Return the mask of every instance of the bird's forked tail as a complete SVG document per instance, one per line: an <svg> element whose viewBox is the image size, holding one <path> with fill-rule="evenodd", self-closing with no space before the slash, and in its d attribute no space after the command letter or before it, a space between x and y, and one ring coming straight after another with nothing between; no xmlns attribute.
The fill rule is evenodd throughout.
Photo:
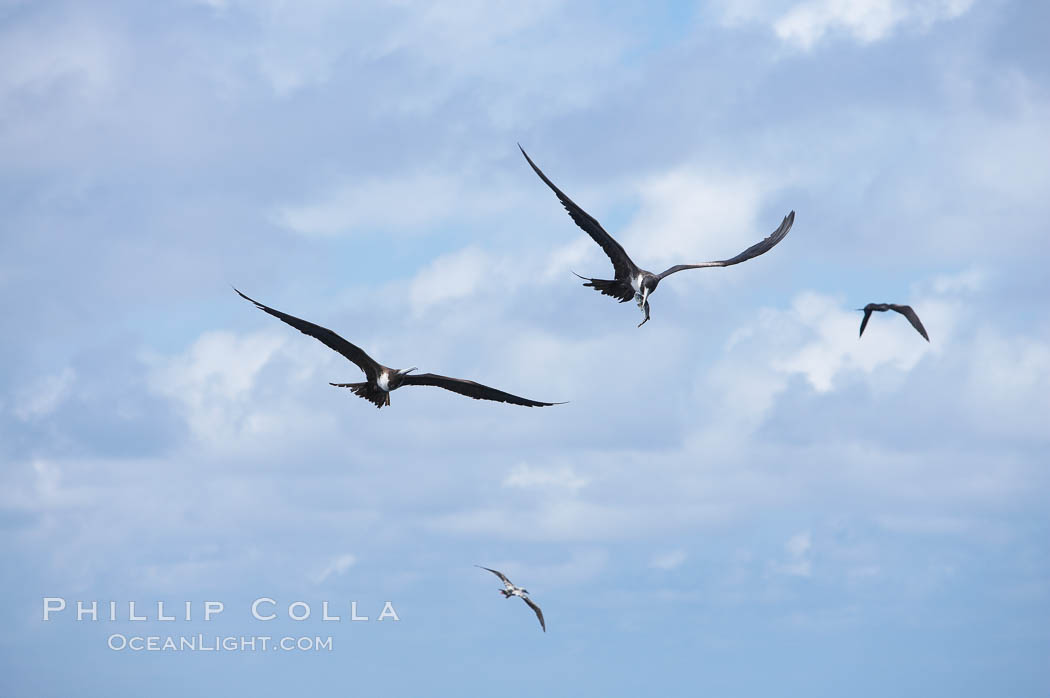
<svg viewBox="0 0 1050 698"><path fill-rule="evenodd" d="M626 302L633 299L635 294L634 290L630 285L618 280L608 280L585 277L574 272L571 273L587 282L583 286L593 288L601 293L615 298L622 302Z"/></svg>
<svg viewBox="0 0 1050 698"><path fill-rule="evenodd" d="M377 408L381 408L386 405L390 405L390 393L385 391L379 390L367 382L361 382L359 383L330 383L331 386L349 388L356 395L365 399L375 404Z"/></svg>

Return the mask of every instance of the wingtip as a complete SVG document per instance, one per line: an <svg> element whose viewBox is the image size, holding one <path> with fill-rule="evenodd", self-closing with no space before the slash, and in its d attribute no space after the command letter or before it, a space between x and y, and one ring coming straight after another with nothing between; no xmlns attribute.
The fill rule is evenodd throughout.
<svg viewBox="0 0 1050 698"><path fill-rule="evenodd" d="M235 287L231 286L239 296L255 305L259 309L266 311L268 308L258 301L252 298L241 292Z"/></svg>
<svg viewBox="0 0 1050 698"><path fill-rule="evenodd" d="M521 145L519 142L518 144L519 149L532 169L543 178L545 179L538 167L532 160L531 158Z"/></svg>

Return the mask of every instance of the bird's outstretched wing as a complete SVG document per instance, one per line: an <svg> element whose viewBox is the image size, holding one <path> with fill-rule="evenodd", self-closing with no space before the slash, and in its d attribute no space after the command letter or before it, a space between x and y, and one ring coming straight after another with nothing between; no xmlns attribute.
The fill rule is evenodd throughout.
<svg viewBox="0 0 1050 698"><path fill-rule="evenodd" d="M247 296L234 288L238 295L254 304L258 308L290 325L306 335L313 337L339 353L358 366L366 375L370 382L377 380L382 367L357 346L344 339L334 332L328 329L269 307Z"/></svg>
<svg viewBox="0 0 1050 698"><path fill-rule="evenodd" d="M526 596L522 596L523 601L534 611L539 621L544 632L545 632L545 623L543 615L541 610L539 606Z"/></svg>
<svg viewBox="0 0 1050 698"><path fill-rule="evenodd" d="M914 328L929 342L928 334L914 310L909 305L902 305L890 304L890 308L906 317Z"/></svg>
<svg viewBox="0 0 1050 698"><path fill-rule="evenodd" d="M637 267L631 260L621 245L606 231L602 227L599 222L582 209L549 180L545 174L539 169L519 144L519 148L534 171L550 188L554 192L577 225L582 229L600 246L610 259L613 265L617 279L629 279L636 273Z"/></svg>
<svg viewBox="0 0 1050 698"><path fill-rule="evenodd" d="M864 315L860 327L859 335L857 336L862 336L868 322L872 314L873 310L871 309L864 309Z"/></svg>
<svg viewBox="0 0 1050 698"><path fill-rule="evenodd" d="M496 570L478 565L475 566L485 570L489 571L494 574L501 579L504 583L508 585L513 586L513 584L503 573Z"/></svg>
<svg viewBox="0 0 1050 698"><path fill-rule="evenodd" d="M402 386L412 385L433 386L442 388L474 399L495 401L530 407L541 407L564 403L552 403L535 401L517 396L468 380L455 378L429 373L413 374L405 376L402 382Z"/></svg>
<svg viewBox="0 0 1050 698"><path fill-rule="evenodd" d="M769 236L763 240L753 245L741 253L729 259L696 264L678 265L671 267L657 276L662 279L672 274L683 270L712 267L722 267L735 265L766 253L780 242L787 234L792 226L796 214L792 210L783 220L779 227Z"/></svg>

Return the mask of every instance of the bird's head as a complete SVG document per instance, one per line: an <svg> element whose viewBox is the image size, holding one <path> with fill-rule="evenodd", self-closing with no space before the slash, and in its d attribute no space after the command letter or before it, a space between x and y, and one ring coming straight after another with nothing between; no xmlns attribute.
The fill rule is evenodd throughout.
<svg viewBox="0 0 1050 698"><path fill-rule="evenodd" d="M400 369L395 371L390 380L391 389L399 387L402 383L404 379L408 374L418 369L414 367L407 369Z"/></svg>

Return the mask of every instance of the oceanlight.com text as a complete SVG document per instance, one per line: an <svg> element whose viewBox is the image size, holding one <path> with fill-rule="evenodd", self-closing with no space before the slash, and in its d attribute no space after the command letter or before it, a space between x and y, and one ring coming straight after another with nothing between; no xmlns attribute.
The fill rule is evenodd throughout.
<svg viewBox="0 0 1050 698"><path fill-rule="evenodd" d="M107 639L107 645L112 651L135 652L316 652L333 651L332 636L286 636L282 637L264 636L244 636L186 635L144 636L113 633Z"/></svg>

